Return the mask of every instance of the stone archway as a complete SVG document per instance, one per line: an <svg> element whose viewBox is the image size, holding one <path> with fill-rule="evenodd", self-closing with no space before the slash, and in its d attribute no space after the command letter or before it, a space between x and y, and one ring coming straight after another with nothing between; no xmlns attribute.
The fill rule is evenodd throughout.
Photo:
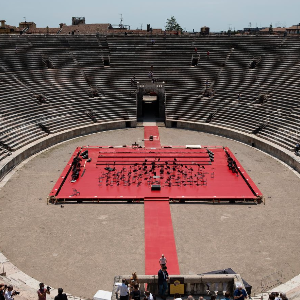
<svg viewBox="0 0 300 300"><path fill-rule="evenodd" d="M165 119L165 88L164 83L160 82L151 83L149 82L138 82L137 85L137 92L136 96L137 102L137 119L142 119L144 114L143 109L143 102L147 99L146 95L152 94L156 96L156 99L153 98L152 100L157 101L156 105L157 109L156 116L157 114L158 119L163 120Z"/></svg>

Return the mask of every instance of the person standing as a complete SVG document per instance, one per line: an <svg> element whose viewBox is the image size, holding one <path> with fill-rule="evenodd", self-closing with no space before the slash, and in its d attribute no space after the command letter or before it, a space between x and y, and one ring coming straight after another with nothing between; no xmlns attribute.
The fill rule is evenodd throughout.
<svg viewBox="0 0 300 300"><path fill-rule="evenodd" d="M44 283L40 283L39 285L40 287L38 291L37 292L38 296L38 300L46 300L46 294L50 294L50 287L44 288Z"/></svg>
<svg viewBox="0 0 300 300"><path fill-rule="evenodd" d="M120 292L120 300L128 300L128 286L126 284L126 280L124 277L122 280L122 284L118 286L116 293L116 297L117 297L117 293Z"/></svg>
<svg viewBox="0 0 300 300"><path fill-rule="evenodd" d="M4 295L5 300L14 300L13 296L16 294L15 291L13 293L13 287L14 286L11 285L7 286L7 289Z"/></svg>
<svg viewBox="0 0 300 300"><path fill-rule="evenodd" d="M145 291L145 298L148 300L154 300L154 298L152 294L153 293L148 292L150 291Z"/></svg>
<svg viewBox="0 0 300 300"><path fill-rule="evenodd" d="M282 300L282 299L278 292L275 292L275 300Z"/></svg>
<svg viewBox="0 0 300 300"><path fill-rule="evenodd" d="M166 298L165 294L167 290L167 284L169 279L167 271L167 267L166 266L162 266L160 270L158 272L158 292L161 298L165 300Z"/></svg>
<svg viewBox="0 0 300 300"><path fill-rule="evenodd" d="M246 292L242 287L241 283L239 283L237 284L237 288L234 292L234 298L235 300L239 299L237 300L242 300L247 299L247 294Z"/></svg>
<svg viewBox="0 0 300 300"><path fill-rule="evenodd" d="M229 292L225 292L225 298L221 299L224 300L230 300L230 293Z"/></svg>
<svg viewBox="0 0 300 300"><path fill-rule="evenodd" d="M280 296L282 300L288 300L288 299L285 293L280 293Z"/></svg>
<svg viewBox="0 0 300 300"><path fill-rule="evenodd" d="M164 255L163 253L161 257L159 260L159 262L161 266L165 266L167 262L167 260L165 256Z"/></svg>
<svg viewBox="0 0 300 300"><path fill-rule="evenodd" d="M300 144L298 142L295 147L295 154L298 155L299 153L300 148Z"/></svg>
<svg viewBox="0 0 300 300"><path fill-rule="evenodd" d="M140 293L139 286L140 285L136 284L135 283L134 288L131 293L130 295L130 299L133 300L140 300Z"/></svg>
<svg viewBox="0 0 300 300"><path fill-rule="evenodd" d="M59 295L55 296L54 300L67 300L67 295L65 294L63 294L63 290L62 288L58 288L58 294Z"/></svg>
<svg viewBox="0 0 300 300"><path fill-rule="evenodd" d="M0 283L0 300L5 300L4 293L5 295L6 285L5 284Z"/></svg>

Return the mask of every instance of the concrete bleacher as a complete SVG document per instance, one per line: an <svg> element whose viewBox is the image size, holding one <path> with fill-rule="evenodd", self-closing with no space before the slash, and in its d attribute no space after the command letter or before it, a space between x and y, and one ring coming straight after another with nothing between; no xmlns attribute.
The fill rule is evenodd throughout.
<svg viewBox="0 0 300 300"><path fill-rule="evenodd" d="M135 87L129 84L134 75L137 81L149 80L148 73L152 69L154 78L165 83L166 97L166 120L171 122L184 121L203 123L211 116L210 124L236 130L249 134L263 124L263 128L255 135L290 150L299 139L297 127L299 88L299 53L300 39L291 37L286 38L270 37L201 37L179 36L124 36L66 35L62 32L58 35L32 35L14 36L4 35L0 37L0 98L2 125L0 134L2 142L9 145L13 151L19 149L25 145L48 135L37 125L41 123L49 128L50 133L56 133L96 122L108 122L117 120L136 121L136 100ZM208 98L202 94L207 87L214 91L214 95ZM259 95L268 95L266 103L258 104ZM255 69L249 69L252 59L260 59ZM37 95L43 95L46 103L38 103ZM199 58L197 66L192 66L192 57ZM90 97L91 91L97 91L98 97ZM207 58L207 50L211 54ZM95 115L95 121L90 117Z"/></svg>
<svg viewBox="0 0 300 300"><path fill-rule="evenodd" d="M0 41L1 50L0 69L0 100L2 124L0 134L0 141L8 145L14 151L30 143L47 135L37 124L41 123L49 128L51 134L93 123L87 112L93 110L98 123L120 120L134 121L136 116L135 98L111 93L91 98L88 92L92 89L97 89L105 85L105 75L98 76L98 80L88 79L89 75L95 72L99 74L104 72L103 53L107 52L96 37L74 36L46 36L1 36ZM37 95L43 95L46 103L38 103ZM45 60L51 61L51 68L46 67Z"/></svg>
<svg viewBox="0 0 300 300"><path fill-rule="evenodd" d="M187 96L183 107L181 102L171 101L167 108L167 117L170 121L187 120L199 123L204 123L209 115L214 114L210 124L226 127L251 134L253 130L263 123L268 124L257 135L292 151L295 142L300 138L296 132L294 120L297 110L299 95L299 77L298 73L299 63L299 52L297 52L300 43L299 39L288 38L283 40L276 37L233 37L222 40L222 38L215 39L207 38L207 43L210 47L210 60L203 58L205 65L212 64L216 60L219 64L222 53L217 47L227 48L227 52L231 46L232 51L225 66L221 66L219 71L207 68L207 78L216 78L213 86L215 93L213 98L199 97L195 94ZM260 62L255 69L249 69L249 65L253 58L260 57ZM262 104L256 104L260 94L269 94L268 100ZM288 130L292 132L294 127L294 134L287 134ZM278 112L282 117L274 118ZM197 68L201 68L202 58ZM241 94L241 98L238 102L238 94ZM217 40L219 45L214 45ZM278 133L274 136L272 132Z"/></svg>

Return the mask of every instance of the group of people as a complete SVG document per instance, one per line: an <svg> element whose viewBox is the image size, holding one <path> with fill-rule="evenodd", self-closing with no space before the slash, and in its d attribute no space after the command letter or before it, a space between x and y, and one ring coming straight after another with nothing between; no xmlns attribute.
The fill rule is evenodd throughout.
<svg viewBox="0 0 300 300"><path fill-rule="evenodd" d="M129 283L124 277L122 283L117 287L116 294L117 299L119 293L119 300L141 300L141 294L139 288L139 284L138 279L136 273L132 273ZM161 268L158 273L158 280L159 294L162 299L165 299L165 294L167 290L168 274L166 270L167 269L166 265L167 261L163 253L162 256L159 260L159 265L160 263ZM150 291L146 290L144 294L143 300L155 300L156 297Z"/></svg>
<svg viewBox="0 0 300 300"><path fill-rule="evenodd" d="M159 258L159 263L161 267L161 268L158 272L158 293L161 299L165 300L166 298L166 292L168 287L169 277L167 270L167 265L166 267L167 260L163 253L160 259ZM234 292L234 296L233 299L236 300L245 300L247 297L247 293L240 283L239 285L238 283L237 288ZM230 297L230 293L226 292L224 296L226 296L221 300L227 300L231 299ZM174 295L174 300L182 300L180 295L176 292ZM195 300L193 296L189 294L188 299L189 300ZM209 300L215 300L216 296L215 295L211 295L211 299ZM205 299L201 296L200 295L199 300L203 300ZM283 299L281 300L285 300L287 299Z"/></svg>
<svg viewBox="0 0 300 300"><path fill-rule="evenodd" d="M285 293L272 292L269 296L269 300L288 300L288 299Z"/></svg>
<svg viewBox="0 0 300 300"><path fill-rule="evenodd" d="M160 297L164 300L166 299L166 297L165 295L168 288L169 276L167 270L167 265L166 267L167 260L163 253L160 259L159 258L160 269L158 272L158 293Z"/></svg>
<svg viewBox="0 0 300 300"><path fill-rule="evenodd" d="M0 300L13 300L14 298L14 296L19 294L19 292L15 291L12 285L10 285L0 284Z"/></svg>
<svg viewBox="0 0 300 300"><path fill-rule="evenodd" d="M39 284L40 287L38 291L37 292L38 296L38 300L46 300L46 295L49 294L50 294L50 289L51 289L48 285L46 289L43 282ZM62 288L58 288L58 294L55 296L54 300L67 300L67 295L64 293Z"/></svg>
<svg viewBox="0 0 300 300"><path fill-rule="evenodd" d="M14 300L14 296L21 294L15 290L14 289L12 285L10 285L0 284L0 300ZM43 282L39 284L39 288L37 291L38 296L38 300L46 300L46 295L49 294L50 294L50 289L51 289L48 285L46 289ZM54 300L67 300L67 295L63 293L63 289L62 288L58 288L58 294L59 295L55 296Z"/></svg>
<svg viewBox="0 0 300 300"><path fill-rule="evenodd" d="M244 300L248 297L246 292L242 287L242 285L237 285L237 289L234 292L233 300ZM232 299L229 292L225 292L224 298L220 299L223 300L232 300ZM174 300L182 300L181 296L179 294L175 294L174 296ZM216 300L216 295L214 294L210 296L210 300ZM193 296L191 295L190 294L187 298L187 300L195 300ZM203 296L201 296L200 295L199 300L205 300Z"/></svg>
<svg viewBox="0 0 300 300"><path fill-rule="evenodd" d="M122 283L118 287L116 291L116 297L120 295L119 300L141 300L141 293L139 289L139 285L138 280L136 273L133 273L129 284L125 278L122 279ZM163 253L160 259L159 258L160 269L158 272L158 291L160 298L164 300L167 298L166 293L168 286L169 277L166 264L167 260ZM0 283L0 300L14 300L14 296L20 294L20 292L15 291L12 285L6 285ZM243 289L242 284L238 283L234 292L233 296L233 300L244 300L248 298L247 291ZM39 288L37 292L38 296L38 300L46 300L46 295L50 293L50 287L45 288L44 283L40 283ZM272 292L269 296L269 300L288 300L285 293ZM67 295L63 293L63 289L58 287L58 294L53 300L68 300ZM156 297L149 291L145 291L143 300L156 300ZM222 300L232 300L229 292L226 292ZM180 294L176 293L174 295L174 300L182 300ZM216 295L212 294L209 300L216 300ZM186 300L195 300L193 296L189 295ZM198 300L204 300L204 297L200 296Z"/></svg>
<svg viewBox="0 0 300 300"><path fill-rule="evenodd" d="M139 288L138 280L136 274L137 273L133 273L129 285L125 278L122 279L122 284L117 287L116 294L116 298L119 292L119 296L120 295L119 300L129 300L127 299L134 300L141 300L141 294ZM145 291L143 300L155 300L153 295L148 291Z"/></svg>
<svg viewBox="0 0 300 300"><path fill-rule="evenodd" d="M195 46L194 48L195 54L198 54L198 48ZM208 50L206 54L207 59L209 59L210 53Z"/></svg>
<svg viewBox="0 0 300 300"><path fill-rule="evenodd" d="M139 290L139 286L137 277L135 272L133 273L129 285L126 281L126 279L122 279L122 284L118 286L116 293L116 297L119 291L120 294L120 300L141 300L141 294ZM166 293L168 288L169 276L167 270L167 260L163 253L159 260L160 268L158 272L158 294L161 299L166 300ZM248 298L248 295L246 291L243 287L241 283L237 283L236 288L233 294L232 299L229 292L225 292L224 298L221 300L244 300ZM269 294L269 300L288 300L285 293L274 293ZM143 300L155 300L155 296L148 291L145 291L145 296ZM174 300L182 300L180 294L176 293L174 295ZM210 295L210 300L216 300L216 296L214 293ZM189 295L186 300L195 300L193 296ZM200 296L198 300L204 300L204 296Z"/></svg>

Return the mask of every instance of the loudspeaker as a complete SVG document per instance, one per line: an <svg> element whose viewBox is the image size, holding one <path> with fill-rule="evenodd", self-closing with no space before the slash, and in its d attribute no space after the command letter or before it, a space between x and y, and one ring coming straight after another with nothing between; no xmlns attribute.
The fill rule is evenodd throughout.
<svg viewBox="0 0 300 300"><path fill-rule="evenodd" d="M155 184L157 185L152 185L151 188L151 190L161 190L161 185L159 184Z"/></svg>

